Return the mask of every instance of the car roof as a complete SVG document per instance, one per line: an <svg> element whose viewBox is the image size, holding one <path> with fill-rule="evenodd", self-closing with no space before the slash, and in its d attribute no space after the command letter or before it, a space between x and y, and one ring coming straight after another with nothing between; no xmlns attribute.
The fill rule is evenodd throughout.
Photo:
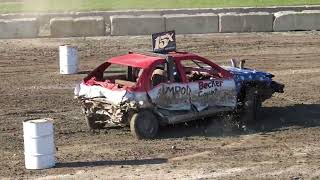
<svg viewBox="0 0 320 180"><path fill-rule="evenodd" d="M114 57L108 60L109 63L113 64L117 64L127 66L137 67L142 68L146 68L150 66L152 64L157 61L161 61L165 60L167 56L178 57L193 57L197 55L185 52L173 52L166 54L161 54L149 52L145 52L133 53L129 52L131 53L125 55Z"/></svg>

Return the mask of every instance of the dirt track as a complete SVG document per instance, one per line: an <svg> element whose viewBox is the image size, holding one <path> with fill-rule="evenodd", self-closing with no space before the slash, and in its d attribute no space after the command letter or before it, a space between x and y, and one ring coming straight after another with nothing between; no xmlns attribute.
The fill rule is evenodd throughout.
<svg viewBox="0 0 320 180"><path fill-rule="evenodd" d="M159 140L137 141L130 134L129 129L113 129L92 133L88 132L78 103L73 98L73 86L84 77L85 73L112 56L123 54L132 49L149 50L150 37L109 37L103 38L4 40L0 41L0 152L0 177L13 177L31 178L38 177L48 179L63 178L75 178L154 179L196 179L200 178L237 179L311 178L320 179L320 47L320 32L299 32L289 33L227 34L187 36L177 36L179 50L187 50L215 60L219 64L228 64L230 58L248 59L246 66L269 71L276 75L275 79L286 84L285 93L277 95L263 104L260 130L245 132L214 132L209 122L196 122L185 125L172 126L161 129ZM48 170L30 171L24 169L22 126L23 119L50 117L55 120L55 138L58 149L57 156L57 167ZM79 47L81 72L77 75L58 75L58 45L70 43Z"/></svg>

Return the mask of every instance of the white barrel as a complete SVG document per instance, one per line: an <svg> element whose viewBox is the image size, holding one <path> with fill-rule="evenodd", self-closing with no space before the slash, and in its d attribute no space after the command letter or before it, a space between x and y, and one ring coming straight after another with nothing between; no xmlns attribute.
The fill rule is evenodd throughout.
<svg viewBox="0 0 320 180"><path fill-rule="evenodd" d="M59 58L60 74L74 74L78 72L78 61L77 48L73 46L69 45L61 45L63 46L59 46Z"/></svg>
<svg viewBox="0 0 320 180"><path fill-rule="evenodd" d="M55 166L55 149L53 133L53 123L52 119L37 119L35 120L28 120L23 122L24 143L25 165L26 169L41 169L50 168Z"/></svg>

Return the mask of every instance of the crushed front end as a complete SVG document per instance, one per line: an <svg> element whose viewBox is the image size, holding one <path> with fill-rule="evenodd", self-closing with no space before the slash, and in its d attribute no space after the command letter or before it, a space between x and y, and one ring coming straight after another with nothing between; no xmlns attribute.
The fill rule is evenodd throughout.
<svg viewBox="0 0 320 180"><path fill-rule="evenodd" d="M132 102L123 102L118 105L113 105L105 101L104 98L94 98L88 99L84 98L86 99L81 99L81 100L83 107L83 111L86 117L93 118L94 118L96 122L105 123L111 125L124 126L128 125L128 123L127 119L129 115L128 112L134 111L138 108L137 107L136 103Z"/></svg>

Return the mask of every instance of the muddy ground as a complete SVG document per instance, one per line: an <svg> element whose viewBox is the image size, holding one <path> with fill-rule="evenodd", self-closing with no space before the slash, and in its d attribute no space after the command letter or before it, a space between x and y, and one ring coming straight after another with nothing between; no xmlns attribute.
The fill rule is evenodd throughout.
<svg viewBox="0 0 320 180"><path fill-rule="evenodd" d="M128 128L103 130L93 133L88 131L78 102L73 99L73 88L90 70L110 57L126 53L131 49L150 50L150 37L113 37L95 38L0 40L0 47L0 160L0 178L35 178L54 179L58 178L77 179L81 178L86 179L226 179L320 179L320 32L296 32L288 33L226 34L177 36L179 50L188 50L213 60L219 64L228 64L230 58L247 59L246 66L268 71L276 75L275 79L286 84L285 93L276 95L264 103L258 128L253 130L228 132L215 127L214 121L196 122L162 128L158 139L145 141L133 139ZM27 119L53 117L55 126L55 140L57 148L57 166L51 169L32 171L24 168L22 121ZM79 46L80 66L81 73L75 75L60 75L58 69L58 46L67 43Z"/></svg>

